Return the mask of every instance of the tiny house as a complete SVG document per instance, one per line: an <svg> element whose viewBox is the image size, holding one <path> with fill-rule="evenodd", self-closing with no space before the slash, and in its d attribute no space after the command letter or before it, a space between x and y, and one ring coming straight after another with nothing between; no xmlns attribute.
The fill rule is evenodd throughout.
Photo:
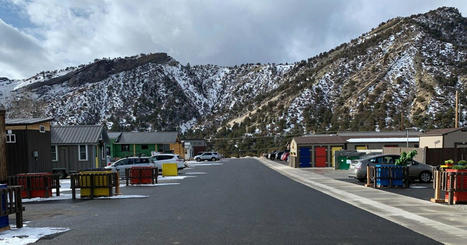
<svg viewBox="0 0 467 245"><path fill-rule="evenodd" d="M109 138L103 125L77 125L75 126L53 126L51 129L51 145L50 149L53 168L54 172L61 173L65 175L71 172L87 169L101 168L106 165L106 144L109 144Z"/></svg>
<svg viewBox="0 0 467 245"><path fill-rule="evenodd" d="M50 124L53 118L10 119L8 117L5 121L7 169L8 176L14 175L20 173L27 173L48 172L52 171L50 146L51 144L51 126Z"/></svg>

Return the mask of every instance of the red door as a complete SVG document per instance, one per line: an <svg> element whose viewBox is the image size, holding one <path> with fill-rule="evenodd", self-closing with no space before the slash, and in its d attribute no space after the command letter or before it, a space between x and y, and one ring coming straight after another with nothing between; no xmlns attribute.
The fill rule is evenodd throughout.
<svg viewBox="0 0 467 245"><path fill-rule="evenodd" d="M326 167L327 153L327 148L325 147L315 147L315 167Z"/></svg>

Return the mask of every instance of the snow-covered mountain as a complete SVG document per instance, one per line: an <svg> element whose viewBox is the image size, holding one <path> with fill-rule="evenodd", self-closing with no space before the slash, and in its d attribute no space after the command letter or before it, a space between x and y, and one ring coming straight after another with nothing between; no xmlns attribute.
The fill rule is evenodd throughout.
<svg viewBox="0 0 467 245"><path fill-rule="evenodd" d="M96 60L90 64L53 72L43 72L29 79L16 81L0 78L0 103L7 105L9 117L40 116L53 116L58 124L91 124L106 123L109 128L128 130L166 130L178 128L182 130L201 130L210 135L237 135L254 134L263 135L291 133L298 134L313 132L345 130L368 130L417 126L423 128L453 126L455 89L459 91L462 112L461 123L467 126L467 20L454 8L441 8L427 13L403 18L391 19L358 38L312 58L291 64L247 64L231 67L208 65L191 66L181 64L166 54L160 53L113 59Z"/></svg>

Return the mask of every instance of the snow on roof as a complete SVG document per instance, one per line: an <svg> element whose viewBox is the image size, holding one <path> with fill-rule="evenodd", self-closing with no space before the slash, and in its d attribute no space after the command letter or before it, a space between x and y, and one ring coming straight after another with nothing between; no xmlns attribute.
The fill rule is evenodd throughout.
<svg viewBox="0 0 467 245"><path fill-rule="evenodd" d="M347 140L347 142L352 143L387 143L406 142L412 142L414 143L419 142L419 138L417 137L411 137L407 138L352 138Z"/></svg>

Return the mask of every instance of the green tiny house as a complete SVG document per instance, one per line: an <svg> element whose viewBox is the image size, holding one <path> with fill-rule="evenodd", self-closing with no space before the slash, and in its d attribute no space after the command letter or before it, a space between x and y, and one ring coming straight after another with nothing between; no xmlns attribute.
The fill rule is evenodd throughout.
<svg viewBox="0 0 467 245"><path fill-rule="evenodd" d="M132 156L151 156L151 152L172 152L183 157L183 150L181 150L181 144L179 141L177 132L109 132L109 136L111 144L107 148L107 154L114 158L122 158Z"/></svg>

